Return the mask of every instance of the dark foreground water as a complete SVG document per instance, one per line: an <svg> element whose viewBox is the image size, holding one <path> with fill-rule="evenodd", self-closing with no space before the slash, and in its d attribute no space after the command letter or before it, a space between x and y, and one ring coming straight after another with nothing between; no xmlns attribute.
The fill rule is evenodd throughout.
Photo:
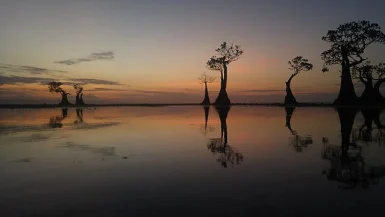
<svg viewBox="0 0 385 217"><path fill-rule="evenodd" d="M330 108L303 108L291 109L268 107L235 107L219 109L196 107L160 107L156 108L142 107L123 108L71 109L0 110L0 217L47 216L211 216L385 216L385 145L385 119L379 110L337 110Z"/></svg>

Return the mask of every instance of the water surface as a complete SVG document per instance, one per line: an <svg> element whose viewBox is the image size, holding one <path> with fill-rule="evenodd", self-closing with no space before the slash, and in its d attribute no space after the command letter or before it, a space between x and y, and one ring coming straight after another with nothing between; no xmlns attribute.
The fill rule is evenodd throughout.
<svg viewBox="0 0 385 217"><path fill-rule="evenodd" d="M385 173L385 121L381 111L373 110L356 111L346 110L338 111L332 108L308 108L248 107L234 106L229 109L204 108L197 106L175 107L140 107L81 109L30 109L0 110L0 216L190 216L376 216L381 215L385 202L385 181L382 177Z"/></svg>

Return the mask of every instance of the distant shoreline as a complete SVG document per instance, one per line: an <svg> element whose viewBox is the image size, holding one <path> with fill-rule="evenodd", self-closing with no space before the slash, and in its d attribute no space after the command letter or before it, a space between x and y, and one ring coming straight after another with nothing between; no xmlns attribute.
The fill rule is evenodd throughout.
<svg viewBox="0 0 385 217"><path fill-rule="evenodd" d="M198 103L139 103L135 104L89 104L81 106L75 105L62 106L55 104L0 104L0 109L13 109L34 108L78 108L101 107L157 107L180 106L205 106ZM297 105L290 105L286 106L282 103L234 103L230 106L250 106L273 107L320 107L343 108L385 108L385 106L335 106L330 103L301 103ZM213 106L215 105L210 105Z"/></svg>

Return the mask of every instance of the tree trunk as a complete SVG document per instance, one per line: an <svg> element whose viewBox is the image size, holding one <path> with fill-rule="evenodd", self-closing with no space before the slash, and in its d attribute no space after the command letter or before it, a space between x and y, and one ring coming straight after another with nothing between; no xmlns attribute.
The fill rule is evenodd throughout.
<svg viewBox="0 0 385 217"><path fill-rule="evenodd" d="M350 66L349 60L346 51L345 53L343 47L342 49L342 57L343 55L342 67L341 82L339 94L337 99L335 100L334 105L357 105L358 103L358 98L355 92L353 82L351 77Z"/></svg>
<svg viewBox="0 0 385 217"><path fill-rule="evenodd" d="M373 90L374 98L378 105L379 104L385 104L385 98L381 95L380 88L383 82L383 80L379 80L379 82L378 80L374 86Z"/></svg>
<svg viewBox="0 0 385 217"><path fill-rule="evenodd" d="M83 93L81 93L80 96L80 105L85 105L85 104L83 100Z"/></svg>
<svg viewBox="0 0 385 217"><path fill-rule="evenodd" d="M208 105L212 104L210 102L208 91L207 82L205 82L205 94L204 99L201 104L204 105Z"/></svg>
<svg viewBox="0 0 385 217"><path fill-rule="evenodd" d="M363 105L372 105L377 103L374 97L375 97L375 93L373 86L373 82L372 78L368 77L365 83L365 87L364 91L360 97L359 98L360 103Z"/></svg>
<svg viewBox="0 0 385 217"><path fill-rule="evenodd" d="M62 99L60 103L58 104L61 105L71 105L71 104L68 100L68 95L70 94L63 92L60 94L62 95Z"/></svg>
<svg viewBox="0 0 385 217"><path fill-rule="evenodd" d="M293 74L286 83L286 93L285 100L284 104L287 105L294 105L298 104L291 90L291 82L295 75Z"/></svg>
<svg viewBox="0 0 385 217"><path fill-rule="evenodd" d="M214 103L216 105L222 105L226 106L231 105L230 99L229 99L226 88L227 88L227 67L226 63L223 63L223 67L224 71L223 72L223 79L221 79L221 88L217 98L216 99Z"/></svg>
<svg viewBox="0 0 385 217"><path fill-rule="evenodd" d="M76 102L75 103L76 105L80 105L81 104L80 101L80 95L79 97L80 93L77 93L76 98Z"/></svg>

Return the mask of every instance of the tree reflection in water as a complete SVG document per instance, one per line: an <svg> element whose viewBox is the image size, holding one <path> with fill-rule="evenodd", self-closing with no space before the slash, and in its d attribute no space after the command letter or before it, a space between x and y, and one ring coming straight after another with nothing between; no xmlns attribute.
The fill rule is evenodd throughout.
<svg viewBox="0 0 385 217"><path fill-rule="evenodd" d="M213 155L217 156L217 162L219 162L222 166L226 168L230 165L239 165L243 160L243 155L236 149L228 145L227 122L227 118L230 107L217 107L216 110L219 116L221 124L221 137L219 138L214 138L210 139L207 143L207 147L213 154Z"/></svg>
<svg viewBox="0 0 385 217"><path fill-rule="evenodd" d="M205 115L205 121L203 125L201 125L200 130L203 136L206 136L208 132L209 133L213 132L215 131L215 127L213 126L209 126L208 123L209 114L210 110L210 106L203 106L204 111Z"/></svg>
<svg viewBox="0 0 385 217"><path fill-rule="evenodd" d="M50 128L62 128L63 125L62 122L68 115L68 108L63 108L62 111L62 115L60 116L52 116L49 121L49 124L48 124Z"/></svg>
<svg viewBox="0 0 385 217"><path fill-rule="evenodd" d="M374 142L378 143L380 145L385 145L385 126L381 123L380 118L380 116L383 111L384 110L376 109L361 109L361 112L364 118L364 122L361 127L358 128L353 130L352 134L353 138L353 141L358 142L363 142L367 143ZM373 125L374 122L375 128Z"/></svg>
<svg viewBox="0 0 385 217"><path fill-rule="evenodd" d="M75 126L77 124L82 124L84 122L83 119L83 109L76 109L77 118L78 119L74 121Z"/></svg>
<svg viewBox="0 0 385 217"><path fill-rule="evenodd" d="M358 187L367 188L371 185L376 185L379 181L379 177L384 176L385 174L385 166L369 166L365 163L365 159L362 155L362 146L350 141L350 137L352 133L352 129L357 110L345 108L343 109L338 109L341 127L341 145L331 145L326 137L322 138L323 146L322 158L331 162L331 167L327 170L322 172L327 176L328 180L335 181L343 184L340 188L349 189L354 189Z"/></svg>
<svg viewBox="0 0 385 217"><path fill-rule="evenodd" d="M304 147L305 148L307 147L311 144L313 144L313 139L311 135L302 136L298 135L297 131L293 130L291 124L291 119L295 110L295 107L285 107L286 117L286 127L288 128L292 135L292 137L289 137L289 146L292 146L296 152L302 152Z"/></svg>

